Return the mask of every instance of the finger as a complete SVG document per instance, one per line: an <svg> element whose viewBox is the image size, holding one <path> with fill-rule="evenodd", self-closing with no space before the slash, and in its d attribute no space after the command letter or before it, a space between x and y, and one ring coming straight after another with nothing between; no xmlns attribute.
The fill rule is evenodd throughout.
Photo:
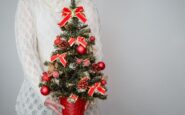
<svg viewBox="0 0 185 115"><path fill-rule="evenodd" d="M58 103L55 103L57 106L63 108L61 109L65 109L66 108L62 105Z"/></svg>
<svg viewBox="0 0 185 115"><path fill-rule="evenodd" d="M51 101L49 97L45 99L44 105L46 105L50 104L50 100Z"/></svg>
<svg viewBox="0 0 185 115"><path fill-rule="evenodd" d="M47 98L44 104L47 105L49 104L55 106L56 108L60 107L60 108L64 109L66 108L62 105L53 101L48 98Z"/></svg>
<svg viewBox="0 0 185 115"><path fill-rule="evenodd" d="M64 115L61 113L57 114L60 115Z"/></svg>
<svg viewBox="0 0 185 115"><path fill-rule="evenodd" d="M59 115L61 115L61 114L56 108L51 105L48 105L49 108L53 110L53 111Z"/></svg>
<svg viewBox="0 0 185 115"><path fill-rule="evenodd" d="M85 107L85 111L87 109L89 105L89 101L87 101Z"/></svg>
<svg viewBox="0 0 185 115"><path fill-rule="evenodd" d="M60 107L60 108L64 109L66 108L62 105L53 101L50 101L49 103L56 107Z"/></svg>

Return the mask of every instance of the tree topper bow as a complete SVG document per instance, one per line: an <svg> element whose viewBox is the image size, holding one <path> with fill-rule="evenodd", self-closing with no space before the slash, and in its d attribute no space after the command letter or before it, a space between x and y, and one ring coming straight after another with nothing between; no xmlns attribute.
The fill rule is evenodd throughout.
<svg viewBox="0 0 185 115"><path fill-rule="evenodd" d="M84 13L84 8L81 6L77 7L76 9L72 10L68 8L64 7L62 11L62 16L64 16L64 19L59 23L57 24L61 27L65 26L65 25L71 18L75 16L76 17L84 23L87 21L86 17Z"/></svg>

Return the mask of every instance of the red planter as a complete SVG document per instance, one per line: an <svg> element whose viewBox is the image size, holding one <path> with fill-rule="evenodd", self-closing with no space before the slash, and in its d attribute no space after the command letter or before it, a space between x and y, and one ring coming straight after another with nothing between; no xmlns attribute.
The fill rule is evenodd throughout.
<svg viewBox="0 0 185 115"><path fill-rule="evenodd" d="M85 100L78 98L78 99L75 103L71 103L67 101L67 98L64 98L60 97L60 104L61 104L66 108L62 110L63 115L84 115L86 102Z"/></svg>

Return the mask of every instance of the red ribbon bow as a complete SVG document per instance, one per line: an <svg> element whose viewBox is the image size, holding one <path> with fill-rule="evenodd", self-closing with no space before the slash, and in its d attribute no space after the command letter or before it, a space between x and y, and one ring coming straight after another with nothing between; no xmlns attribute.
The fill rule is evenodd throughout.
<svg viewBox="0 0 185 115"><path fill-rule="evenodd" d="M89 96L93 96L93 95L97 90L100 94L104 95L106 92L106 90L102 87L100 82L99 82L97 83L96 83L92 86L90 87L88 92Z"/></svg>
<svg viewBox="0 0 185 115"><path fill-rule="evenodd" d="M53 61L57 60L59 58L60 61L65 68L67 64L66 58L65 60L66 54L67 53L62 53L64 54L57 54L52 56L50 60Z"/></svg>
<svg viewBox="0 0 185 115"><path fill-rule="evenodd" d="M68 42L70 45L71 46L75 43L80 44L84 47L88 46L87 45L87 43L84 37L79 37L81 36L77 37L77 39L73 38L70 38L68 41Z"/></svg>
<svg viewBox="0 0 185 115"><path fill-rule="evenodd" d="M82 6L78 7L74 10L70 10L70 9L65 7L64 9L63 7L62 16L64 16L64 19L58 24L61 28L62 27L73 17L73 14L75 16L84 23L87 21L86 16L85 18L84 10Z"/></svg>

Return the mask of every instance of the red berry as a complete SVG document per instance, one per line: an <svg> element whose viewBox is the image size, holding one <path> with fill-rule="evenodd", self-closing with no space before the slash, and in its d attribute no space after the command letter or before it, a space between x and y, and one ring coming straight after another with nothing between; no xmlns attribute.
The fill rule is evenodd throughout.
<svg viewBox="0 0 185 115"><path fill-rule="evenodd" d="M41 94L45 96L49 94L50 92L50 90L48 86L44 85L43 85L40 90Z"/></svg>
<svg viewBox="0 0 185 115"><path fill-rule="evenodd" d="M42 81L46 81L47 82L51 80L51 79L48 74L47 72L43 72L42 79Z"/></svg>
<svg viewBox="0 0 185 115"><path fill-rule="evenodd" d="M77 52L82 55L85 54L86 54L86 48L85 48L81 45L79 45L76 49Z"/></svg>
<svg viewBox="0 0 185 115"><path fill-rule="evenodd" d="M102 85L106 85L107 84L106 80L102 80L101 83Z"/></svg>
<svg viewBox="0 0 185 115"><path fill-rule="evenodd" d="M93 36L90 37L90 42L94 42L96 38Z"/></svg>

